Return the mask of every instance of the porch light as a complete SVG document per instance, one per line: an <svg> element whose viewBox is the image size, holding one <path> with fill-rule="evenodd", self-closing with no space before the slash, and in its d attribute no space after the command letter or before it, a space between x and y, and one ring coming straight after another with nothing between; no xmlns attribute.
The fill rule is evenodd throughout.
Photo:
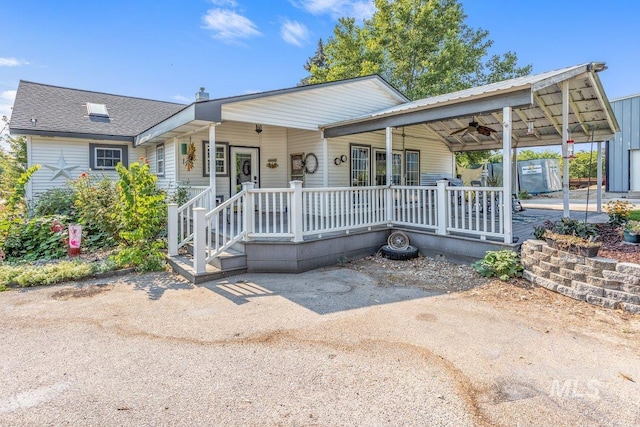
<svg viewBox="0 0 640 427"><path fill-rule="evenodd" d="M182 143L181 146L181 155L186 155L187 153L187 145L186 143Z"/></svg>
<svg viewBox="0 0 640 427"><path fill-rule="evenodd" d="M262 126L261 124L256 124L255 127L255 132L259 134L263 131Z"/></svg>
<svg viewBox="0 0 640 427"><path fill-rule="evenodd" d="M526 135L529 136L534 136L536 135L534 127L534 123L536 123L532 120L528 120L527 123L527 130Z"/></svg>

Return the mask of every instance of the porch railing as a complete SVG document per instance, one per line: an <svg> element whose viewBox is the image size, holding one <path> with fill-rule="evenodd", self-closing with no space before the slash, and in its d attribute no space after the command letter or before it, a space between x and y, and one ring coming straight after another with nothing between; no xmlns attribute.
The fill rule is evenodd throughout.
<svg viewBox="0 0 640 427"><path fill-rule="evenodd" d="M302 189L302 232L303 236L314 235L321 235L325 233L379 225L386 223L385 199L388 188L384 187L347 187L343 188Z"/></svg>
<svg viewBox="0 0 640 427"><path fill-rule="evenodd" d="M319 236L331 232L346 232L378 226L400 225L433 231L441 235L453 234L486 238L500 238L507 242L512 238L505 230L503 205L511 208L510 200L505 200L503 189L494 187L452 187L445 181L438 181L436 186L349 187L341 188L302 188L301 181L293 181L288 189L254 189L252 183L243 183L243 191L207 213L211 192L206 190L181 207L169 205L169 255L176 255L180 246L194 242L194 266L197 273L205 272L206 263L237 242L255 239L276 238L299 242L310 236Z"/></svg>

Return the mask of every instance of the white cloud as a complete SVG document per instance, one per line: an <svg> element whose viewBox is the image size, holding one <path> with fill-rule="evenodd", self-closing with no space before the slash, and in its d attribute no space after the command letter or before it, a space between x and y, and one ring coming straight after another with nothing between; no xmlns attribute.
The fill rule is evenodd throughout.
<svg viewBox="0 0 640 427"><path fill-rule="evenodd" d="M8 90L0 93L0 99L4 100L5 101L10 101L13 105L13 101L14 103L17 92L16 90Z"/></svg>
<svg viewBox="0 0 640 427"><path fill-rule="evenodd" d="M286 20L281 27L281 36L284 41L289 44L302 47L301 46L308 40L309 34L308 28L305 25L295 21Z"/></svg>
<svg viewBox="0 0 640 427"><path fill-rule="evenodd" d="M28 65L29 63L30 62L24 60L20 60L16 58L8 58L0 57L0 66L14 67L17 66Z"/></svg>
<svg viewBox="0 0 640 427"><path fill-rule="evenodd" d="M178 94L172 97L172 98L177 101L183 103L188 103L192 100L191 99L183 95Z"/></svg>
<svg viewBox="0 0 640 427"><path fill-rule="evenodd" d="M228 42L233 42L239 39L245 39L263 35L257 28L256 24L247 18L231 10L219 9L210 9L203 18L204 24L204 28L214 31L213 37Z"/></svg>
<svg viewBox="0 0 640 427"><path fill-rule="evenodd" d="M234 8L237 7L238 3L234 0L211 0L211 4L212 3L217 6Z"/></svg>
<svg viewBox="0 0 640 427"><path fill-rule="evenodd" d="M14 101L16 96L17 90L7 90L0 92L0 119L4 116L10 118ZM3 121L0 121L0 136L9 131Z"/></svg>
<svg viewBox="0 0 640 427"><path fill-rule="evenodd" d="M371 17L375 10L375 7L372 0L290 0L291 4L308 12L315 15L322 15L326 14L330 15L334 18L343 17L352 17L359 20Z"/></svg>

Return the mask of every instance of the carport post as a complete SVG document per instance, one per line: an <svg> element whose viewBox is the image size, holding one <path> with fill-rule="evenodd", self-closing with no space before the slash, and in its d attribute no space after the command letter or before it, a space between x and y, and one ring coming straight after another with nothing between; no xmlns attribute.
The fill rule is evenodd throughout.
<svg viewBox="0 0 640 427"><path fill-rule="evenodd" d="M504 242L509 244L512 243L512 172L513 168L512 159L512 111L511 107L504 107L503 110L503 194L503 209Z"/></svg>
<svg viewBox="0 0 640 427"><path fill-rule="evenodd" d="M603 172L602 167L602 141L598 141L597 144L597 213L602 213L602 176Z"/></svg>
<svg viewBox="0 0 640 427"><path fill-rule="evenodd" d="M196 274L206 273L206 235L207 231L206 224L206 217L207 209L200 207L193 209L194 220L193 255L193 267Z"/></svg>
<svg viewBox="0 0 640 427"><path fill-rule="evenodd" d="M563 138L562 143L563 171L563 216L568 218L570 217L569 200L569 165L567 141L569 140L569 80L562 81L562 135Z"/></svg>
<svg viewBox="0 0 640 427"><path fill-rule="evenodd" d="M168 243L168 256L174 256L178 255L178 205L175 203L169 203L168 206L167 229Z"/></svg>

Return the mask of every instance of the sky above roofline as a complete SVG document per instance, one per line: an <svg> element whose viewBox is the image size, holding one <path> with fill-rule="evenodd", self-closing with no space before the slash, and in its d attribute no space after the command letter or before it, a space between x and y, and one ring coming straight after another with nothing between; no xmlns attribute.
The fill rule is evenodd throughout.
<svg viewBox="0 0 640 427"><path fill-rule="evenodd" d="M315 51L318 39L330 37L338 17L353 16L360 20L370 16L374 9L370 0L254 0L134 1L115 0L107 3L38 0L21 2L0 1L3 18L2 40L0 44L0 116L9 114L20 79L67 87L190 104L200 86L204 86L213 98L217 98L291 87L306 75L302 65ZM599 74L610 99L640 93L640 80L637 76L640 59L630 50L640 42L640 35L634 30L640 11L640 2L620 0L614 2L541 0L534 2L497 0L492 3L462 0L469 27L487 29L495 42L491 53L516 51L522 64L532 64L534 74L594 60L606 62L609 69Z"/></svg>

